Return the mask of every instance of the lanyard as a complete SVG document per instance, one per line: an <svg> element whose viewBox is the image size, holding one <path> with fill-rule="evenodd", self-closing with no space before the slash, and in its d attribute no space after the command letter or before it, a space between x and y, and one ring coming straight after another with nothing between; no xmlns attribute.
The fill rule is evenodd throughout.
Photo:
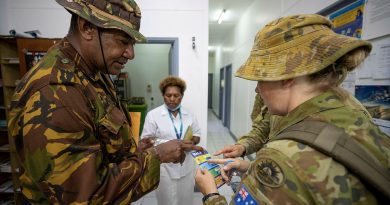
<svg viewBox="0 0 390 205"><path fill-rule="evenodd" d="M174 122L172 115L173 115L168 109L169 116L173 125L174 129L177 139L181 139L183 127L182 117L180 109L179 108L180 124L180 133L178 133L177 129L174 123Z"/></svg>

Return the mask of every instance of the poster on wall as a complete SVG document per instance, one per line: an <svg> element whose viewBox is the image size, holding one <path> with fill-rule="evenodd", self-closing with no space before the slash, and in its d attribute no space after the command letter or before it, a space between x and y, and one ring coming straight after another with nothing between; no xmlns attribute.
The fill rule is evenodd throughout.
<svg viewBox="0 0 390 205"><path fill-rule="evenodd" d="M378 54L376 56L376 64L374 68L373 75L373 79L390 79L390 40L388 40L388 42L382 44L378 44L376 49L378 50Z"/></svg>
<svg viewBox="0 0 390 205"><path fill-rule="evenodd" d="M372 85L359 85L355 87L355 95L358 100L363 104L371 115L375 124L377 124L383 132L390 136L390 85L382 85L378 86Z"/></svg>
<svg viewBox="0 0 390 205"><path fill-rule="evenodd" d="M33 52L29 51L25 53L25 58L27 71L28 70L30 69L37 64L46 53L47 52Z"/></svg>
<svg viewBox="0 0 390 205"><path fill-rule="evenodd" d="M357 0L357 1L345 7L340 9L329 15L329 18L332 22L334 26L333 30L337 33L353 37L360 38L361 38L362 33L363 21L363 16L365 0Z"/></svg>
<svg viewBox="0 0 390 205"><path fill-rule="evenodd" d="M390 28L389 24L390 20L390 1L382 0L368 0L366 6L364 22L364 27L363 25L364 32L362 37L367 40L379 37L390 34Z"/></svg>
<svg viewBox="0 0 390 205"><path fill-rule="evenodd" d="M360 79L365 79L370 78L374 80L381 80L390 79L390 38L382 38L384 39L379 39L373 42L372 43L373 47L371 52L362 64L358 67L357 78Z"/></svg>

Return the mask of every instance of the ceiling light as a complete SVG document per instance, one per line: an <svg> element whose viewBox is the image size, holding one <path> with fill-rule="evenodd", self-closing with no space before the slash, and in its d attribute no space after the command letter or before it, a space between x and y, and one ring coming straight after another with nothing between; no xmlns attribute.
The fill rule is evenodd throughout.
<svg viewBox="0 0 390 205"><path fill-rule="evenodd" d="M223 18L226 12L226 8L225 10L224 8L219 16L218 20L218 24L221 24L223 20Z"/></svg>

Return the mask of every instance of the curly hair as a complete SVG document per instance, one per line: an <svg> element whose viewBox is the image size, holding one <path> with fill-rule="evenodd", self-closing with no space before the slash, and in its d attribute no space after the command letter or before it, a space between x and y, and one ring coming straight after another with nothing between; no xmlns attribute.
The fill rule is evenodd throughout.
<svg viewBox="0 0 390 205"><path fill-rule="evenodd" d="M166 88L170 86L175 86L179 87L180 91L181 94L184 95L184 91L186 90L186 84L184 80L178 77L174 76L168 76L160 82L159 87L162 94L164 95Z"/></svg>

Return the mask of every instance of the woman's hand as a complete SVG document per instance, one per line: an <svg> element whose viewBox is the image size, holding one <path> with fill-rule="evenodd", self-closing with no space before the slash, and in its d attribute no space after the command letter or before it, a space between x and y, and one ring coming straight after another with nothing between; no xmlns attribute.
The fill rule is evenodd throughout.
<svg viewBox="0 0 390 205"><path fill-rule="evenodd" d="M218 192L217 187L215 183L214 178L211 173L207 170L198 169L196 174L195 179L196 184L204 196L205 195L212 193L216 193Z"/></svg>
<svg viewBox="0 0 390 205"><path fill-rule="evenodd" d="M243 173L247 171L249 167L250 163L250 162L244 160L229 158L227 159L211 159L207 161L210 163L221 164L225 165L221 168L221 173L222 177L225 181L229 183L230 181L231 174L230 174L234 169L238 171Z"/></svg>
<svg viewBox="0 0 390 205"><path fill-rule="evenodd" d="M225 148L218 150L215 154L214 152L214 156L219 156L217 155L223 154L223 157L226 158L230 158L241 157L245 152L245 147L242 145L237 144L233 145L228 145L224 147Z"/></svg>

